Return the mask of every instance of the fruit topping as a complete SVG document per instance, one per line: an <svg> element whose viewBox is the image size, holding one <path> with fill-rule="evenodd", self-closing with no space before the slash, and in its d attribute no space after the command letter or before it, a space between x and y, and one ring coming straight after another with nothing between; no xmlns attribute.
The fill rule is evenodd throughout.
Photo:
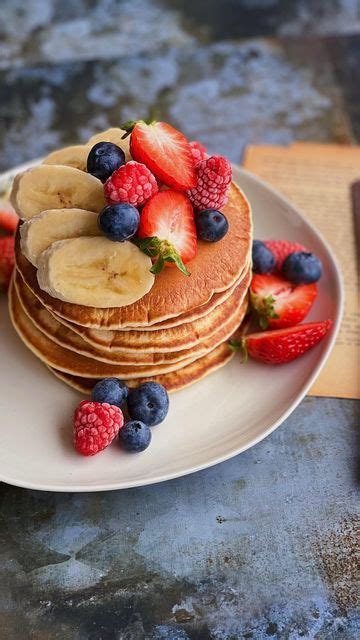
<svg viewBox="0 0 360 640"><path fill-rule="evenodd" d="M182 133L167 123L155 121L148 123L141 121L129 121L121 126L126 130L127 134L131 134L130 143L130 151L133 159L145 164L152 172L158 180L175 189L182 190L190 189L196 185L196 175L193 157L189 143Z"/></svg>
<svg viewBox="0 0 360 640"><path fill-rule="evenodd" d="M150 444L152 435L149 426L138 420L131 420L124 425L119 434L119 440L125 450L135 453L144 451Z"/></svg>
<svg viewBox="0 0 360 640"><path fill-rule="evenodd" d="M163 421L168 413L169 405L169 398L166 389L160 384L153 382L145 382L135 389L130 391L128 396L127 403L129 414L132 419L140 421L150 426L156 425Z"/></svg>
<svg viewBox="0 0 360 640"><path fill-rule="evenodd" d="M128 394L128 388L126 384L117 378L106 378L97 382L92 391L91 398L94 402L101 403L106 403L120 407L126 401Z"/></svg>
<svg viewBox="0 0 360 640"><path fill-rule="evenodd" d="M101 141L94 145L89 153L87 160L87 171L91 174L98 178L101 182L105 182L113 172L125 163L125 152L118 146L111 142Z"/></svg>
<svg viewBox="0 0 360 640"><path fill-rule="evenodd" d="M0 228L8 232L12 233L15 231L19 221L19 218L16 212L8 200L0 200Z"/></svg>
<svg viewBox="0 0 360 640"><path fill-rule="evenodd" d="M123 425L123 414L119 407L106 403L102 403L85 400L81 402L75 411L74 418L74 444L77 451L84 456L91 456L105 449L114 439Z"/></svg>
<svg viewBox="0 0 360 640"><path fill-rule="evenodd" d="M98 217L98 222L99 228L107 238L113 241L118 241L122 242L129 239L136 234L140 220L140 215L137 209L132 205L128 203L121 203L106 206L100 213Z"/></svg>
<svg viewBox="0 0 360 640"><path fill-rule="evenodd" d="M190 142L191 152L196 166L200 161L201 161L207 158L208 156L206 148L199 142L197 141L192 141Z"/></svg>
<svg viewBox="0 0 360 640"><path fill-rule="evenodd" d="M303 251L299 251L291 254L284 260L282 267L282 272L285 278L296 284L308 284L317 282L320 278L322 274L322 264L319 258L315 255L311 253Z"/></svg>
<svg viewBox="0 0 360 640"><path fill-rule="evenodd" d="M123 202L138 206L143 205L147 200L158 192L158 185L154 175L144 164L134 161L129 161L113 173L106 182L104 187L105 197L109 204L115 204Z"/></svg>
<svg viewBox="0 0 360 640"><path fill-rule="evenodd" d="M220 156L212 156L201 161L196 167L197 181L196 186L187 192L190 199L196 209L201 210L210 208L219 209L227 202L228 196L228 192L232 178L232 170L230 162L224 157Z"/></svg>
<svg viewBox="0 0 360 640"><path fill-rule="evenodd" d="M205 241L212 242L216 242L222 239L228 231L228 227L229 227L227 219L223 213L215 209L206 209L195 214L195 221L198 238Z"/></svg>
<svg viewBox="0 0 360 640"><path fill-rule="evenodd" d="M305 247L301 244L285 240L267 240L263 242L267 248L271 251L275 258L276 263L274 271L281 273L282 269L282 265L286 257L292 253L299 251L306 251Z"/></svg>
<svg viewBox="0 0 360 640"><path fill-rule="evenodd" d="M184 264L195 257L197 249L197 240L193 209L191 203L185 194L171 190L167 190L158 193L147 202L141 213L137 244L142 251L153 258L155 262L151 270L155 274L160 273L164 266L174 264L186 275L190 275Z"/></svg>
<svg viewBox="0 0 360 640"><path fill-rule="evenodd" d="M252 268L254 273L259 274L269 273L273 271L275 266L275 256L266 245L265 243L259 240L254 240L252 247Z"/></svg>
<svg viewBox="0 0 360 640"><path fill-rule="evenodd" d="M14 250L14 236L7 236L5 237L0 237L0 291L7 292L13 270L15 261Z"/></svg>
<svg viewBox="0 0 360 640"><path fill-rule="evenodd" d="M315 284L301 285L298 286L294 285L281 276L269 274L257 274L253 276L250 288L250 298L252 307L258 316L259 324L262 329L271 328L279 328L292 326L301 322L308 314L317 295L317 288Z"/></svg>

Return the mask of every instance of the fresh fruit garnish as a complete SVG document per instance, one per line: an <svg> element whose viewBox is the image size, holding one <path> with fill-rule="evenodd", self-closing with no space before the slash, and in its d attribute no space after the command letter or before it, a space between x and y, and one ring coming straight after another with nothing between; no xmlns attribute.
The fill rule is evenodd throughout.
<svg viewBox="0 0 360 640"><path fill-rule="evenodd" d="M299 251L306 251L305 247L301 244L284 240L265 240L264 243L267 248L271 251L275 258L276 263L274 271L281 273L283 263L286 257L290 254Z"/></svg>
<svg viewBox="0 0 360 640"><path fill-rule="evenodd" d="M98 178L101 182L105 182L113 172L125 163L125 153L120 147L113 143L102 141L93 146L87 158L87 171L91 174Z"/></svg>
<svg viewBox="0 0 360 640"><path fill-rule="evenodd" d="M195 216L195 221L198 238L205 241L212 242L216 242L222 239L228 231L229 226L227 219L223 213L215 209L207 209L198 212Z"/></svg>
<svg viewBox="0 0 360 640"><path fill-rule="evenodd" d="M105 449L114 439L123 425L124 420L122 412L119 407L105 403L94 402L85 400L81 402L75 411L74 418L74 444L77 451L82 455L87 456L91 456Z"/></svg>
<svg viewBox="0 0 360 640"><path fill-rule="evenodd" d="M307 284L317 282L320 278L322 274L322 264L319 258L315 255L311 253L302 251L298 251L289 255L283 262L282 271L285 278L296 284Z"/></svg>
<svg viewBox="0 0 360 640"><path fill-rule="evenodd" d="M254 273L259 274L269 273L273 271L275 266L275 256L265 244L265 243L259 240L254 240L252 247L252 269Z"/></svg>
<svg viewBox="0 0 360 640"><path fill-rule="evenodd" d="M228 196L228 192L232 178L232 170L230 162L224 157L220 156L212 156L201 161L196 167L197 182L195 187L188 191L187 193L196 210L213 209L219 209L227 202Z"/></svg>
<svg viewBox="0 0 360 640"><path fill-rule="evenodd" d="M108 238L113 241L117 241L122 242L134 236L139 226L140 220L140 215L138 211L133 205L126 203L107 205L100 213L98 217L98 222L99 228L104 234Z"/></svg>
<svg viewBox="0 0 360 640"><path fill-rule="evenodd" d="M141 121L130 121L122 125L122 129L126 130L127 134L131 133L130 150L132 157L139 162L143 163L151 170L158 180L175 189L182 190L190 189L196 185L196 177L193 157L189 143L182 133L167 123L154 121L149 123Z"/></svg>
<svg viewBox="0 0 360 640"><path fill-rule="evenodd" d="M158 185L154 175L144 164L134 161L129 161L113 173L106 182L104 186L104 190L106 199L109 204L115 204L123 202L138 206L143 205L147 200L158 192Z"/></svg>
<svg viewBox="0 0 360 640"><path fill-rule="evenodd" d="M135 453L144 451L150 444L152 435L149 426L140 421L133 420L126 423L122 429L120 430L119 437L120 442L125 449L129 452Z"/></svg>
<svg viewBox="0 0 360 640"><path fill-rule="evenodd" d="M166 389L160 384L153 382L145 382L135 389L131 390L128 397L127 404L130 417L134 420L143 422L149 426L153 426L162 422L165 418L168 412L169 406L169 398Z"/></svg>
<svg viewBox="0 0 360 640"><path fill-rule="evenodd" d="M94 402L101 403L106 403L120 407L126 401L128 394L128 388L126 384L117 378L107 378L98 381L95 385L92 391L91 398Z"/></svg>
<svg viewBox="0 0 360 640"><path fill-rule="evenodd" d="M5 200L0 200L0 227L4 230L12 233L16 230L19 220L19 218L15 210L12 206L9 201Z"/></svg>
<svg viewBox="0 0 360 640"><path fill-rule="evenodd" d="M40 288L52 296L64 301L80 305L102 308L126 306L135 302L141 298L150 290L154 283L154 276L150 272L151 260L131 242L126 241L115 243L100 235L99 237L83 237L55 242L40 255L38 262L37 278Z"/></svg>
<svg viewBox="0 0 360 640"><path fill-rule="evenodd" d="M240 342L231 341L230 346L232 349L242 351L244 355L244 361L249 356L254 359L270 365L284 364L297 358L313 347L325 337L332 325L332 320L327 320L320 322L308 323L287 328L245 335Z"/></svg>
<svg viewBox="0 0 360 640"><path fill-rule="evenodd" d="M206 148L200 142L196 141L192 141L190 142L191 152L196 166L200 161L201 161L207 158L208 156Z"/></svg>
<svg viewBox="0 0 360 640"><path fill-rule="evenodd" d="M7 236L5 237L0 237L0 291L7 292L11 277L14 267L15 260L14 251L14 236Z"/></svg>
<svg viewBox="0 0 360 640"><path fill-rule="evenodd" d="M148 201L141 213L137 244L142 251L156 260L151 270L155 274L159 274L165 265L174 264L186 275L190 275L184 264L195 257L197 249L197 238L192 205L186 195L177 191L167 190L158 193Z"/></svg>
<svg viewBox="0 0 360 640"><path fill-rule="evenodd" d="M309 312L317 294L317 288L315 284L302 285L296 286L281 276L269 274L256 274L253 277L250 287L250 298L251 304L258 317L259 325L262 329L271 328L280 328L292 326L301 322Z"/></svg>

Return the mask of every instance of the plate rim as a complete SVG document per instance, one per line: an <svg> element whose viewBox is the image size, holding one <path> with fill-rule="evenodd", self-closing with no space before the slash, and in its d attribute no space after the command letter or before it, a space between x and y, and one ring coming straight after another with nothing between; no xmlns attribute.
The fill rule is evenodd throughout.
<svg viewBox="0 0 360 640"><path fill-rule="evenodd" d="M321 359L311 373L293 401L275 422L267 429L244 445L217 457L188 468L180 472L176 471L156 476L145 481L140 479L128 482L102 483L94 485L75 484L71 485L38 483L38 482L25 482L0 473L0 481L13 486L34 490L61 493L88 493L121 490L153 485L189 475L229 460L254 446L266 438L280 426L291 414L306 396L307 392L321 372L326 363L334 345L337 337L343 316L344 308L344 286L341 271L337 259L327 241L306 216L285 197L265 181L251 172L236 164L232 163L235 183L242 173L254 183L263 187L282 202L287 209L304 224L308 227L325 249L331 262L334 271L338 302L333 323L333 328L328 338L326 347ZM40 162L42 158L38 158L15 167L0 174L0 185L21 171L23 171Z"/></svg>

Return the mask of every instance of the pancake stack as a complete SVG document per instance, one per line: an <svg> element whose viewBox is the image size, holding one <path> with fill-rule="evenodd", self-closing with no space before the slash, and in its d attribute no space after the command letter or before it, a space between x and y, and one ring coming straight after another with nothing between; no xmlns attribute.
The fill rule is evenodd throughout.
<svg viewBox="0 0 360 640"><path fill-rule="evenodd" d="M149 380L160 382L171 392L192 384L228 362L233 354L227 342L239 328L247 309L247 293L251 276L251 255L252 227L250 207L245 197L236 185L232 183L227 204L222 209L229 222L229 231L223 239L216 243L199 242L196 258L186 265L191 275L187 277L175 268L166 268L156 277L150 290L138 300L125 306L104 308L85 306L64 301L47 293L39 285L36 268L23 254L19 229L15 242L16 268L9 292L10 315L15 329L25 344L57 377L78 390L88 392L98 380L107 377L118 377L132 387ZM95 142L92 138L89 143L55 152L39 166L56 170L66 166L79 177L80 172L87 178L82 158L86 158L89 148ZM56 208L56 197L50 194L48 205L42 191L41 198L35 193L39 211ZM113 129L98 135L96 140L107 140L118 143L121 130ZM72 195L67 202L62 196L58 200L58 208L85 206ZM94 211L99 211L104 204L95 200ZM26 218L17 200L17 209L20 216ZM32 198L37 187L36 182L32 186Z"/></svg>

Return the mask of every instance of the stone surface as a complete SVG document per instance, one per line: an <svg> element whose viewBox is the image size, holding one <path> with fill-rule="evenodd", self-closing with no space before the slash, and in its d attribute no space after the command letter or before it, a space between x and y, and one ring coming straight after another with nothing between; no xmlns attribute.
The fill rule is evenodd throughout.
<svg viewBox="0 0 360 640"><path fill-rule="evenodd" d="M360 621L357 607L355 547L359 536L358 405L352 401L307 398L291 417L265 441L234 459L206 471L157 486L99 494L51 494L0 486L0 636L6 640L194 640L281 639L354 640L360 637ZM359 58L359 2L355 0L237 0L184 2L180 0L77 0L3 0L1 8L0 70L0 169L5 169L69 143L85 139L95 131L156 110L191 136L238 162L246 142L286 143L294 139L354 142L360 137L359 85L356 81Z"/></svg>

